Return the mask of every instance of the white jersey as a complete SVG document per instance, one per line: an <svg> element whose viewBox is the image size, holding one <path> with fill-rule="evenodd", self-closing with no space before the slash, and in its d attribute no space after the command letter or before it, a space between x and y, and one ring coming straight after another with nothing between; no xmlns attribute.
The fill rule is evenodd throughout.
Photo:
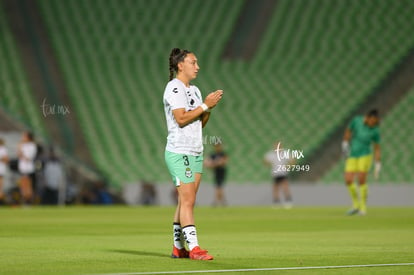
<svg viewBox="0 0 414 275"><path fill-rule="evenodd" d="M34 172L35 170L34 160L36 156L37 151L37 147L35 143L33 142L26 142L21 145L20 149L23 156L24 157L19 157L18 166L18 171L24 174L29 174Z"/></svg>
<svg viewBox="0 0 414 275"><path fill-rule="evenodd" d="M173 110L183 108L187 111L190 111L195 109L203 103L201 93L197 87L193 85L186 87L183 82L182 82L176 78L169 82L166 86L163 99L165 113L168 131L166 150L173 153L193 155L198 156L203 153L202 132L202 124L201 119L197 119L181 128L176 121L172 112Z"/></svg>
<svg viewBox="0 0 414 275"><path fill-rule="evenodd" d="M8 152L6 147L4 146L0 146L0 176L4 176L6 173L7 168L7 164L1 160L5 157L8 157Z"/></svg>
<svg viewBox="0 0 414 275"><path fill-rule="evenodd" d="M284 166L288 164L289 163L289 159L285 159L279 158L278 153L277 155L276 151L272 150L265 155L265 160L269 162L271 164L272 168L272 176L276 177L281 176L287 176L288 172L286 170Z"/></svg>

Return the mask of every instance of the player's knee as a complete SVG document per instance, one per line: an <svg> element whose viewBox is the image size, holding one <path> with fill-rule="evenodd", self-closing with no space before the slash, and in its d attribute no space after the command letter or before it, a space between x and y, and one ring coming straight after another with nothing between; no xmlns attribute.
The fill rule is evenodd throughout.
<svg viewBox="0 0 414 275"><path fill-rule="evenodd" d="M181 209L192 209L194 207L195 203L195 196L194 198L192 197L188 197L182 200L180 205L181 207Z"/></svg>
<svg viewBox="0 0 414 275"><path fill-rule="evenodd" d="M360 173L358 177L359 184L361 185L366 183L366 173Z"/></svg>
<svg viewBox="0 0 414 275"><path fill-rule="evenodd" d="M348 185L352 184L353 180L354 177L352 173L345 173L344 180L345 178L345 183Z"/></svg>
<svg viewBox="0 0 414 275"><path fill-rule="evenodd" d="M180 186L181 190L179 191L180 197L179 195L181 208L191 208L193 207L195 203L196 193L193 184L183 184Z"/></svg>

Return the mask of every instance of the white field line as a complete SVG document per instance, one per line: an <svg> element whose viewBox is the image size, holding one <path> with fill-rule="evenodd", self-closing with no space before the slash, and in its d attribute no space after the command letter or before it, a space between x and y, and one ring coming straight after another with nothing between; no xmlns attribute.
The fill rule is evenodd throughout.
<svg viewBox="0 0 414 275"><path fill-rule="evenodd" d="M212 270L204 270L182 271L169 271L147 272L135 272L121 273L99 274L102 275L141 275L164 274L178 274L201 273L213 273L236 272L242 272L263 271L267 271L290 270L298 270L321 269L331 269L352 268L375 267L405 266L414 265L414 263L390 263L388 264L376 264L354 265L349 265L327 266L319 266L297 267L289 267L267 268L262 268L240 269L234 269Z"/></svg>

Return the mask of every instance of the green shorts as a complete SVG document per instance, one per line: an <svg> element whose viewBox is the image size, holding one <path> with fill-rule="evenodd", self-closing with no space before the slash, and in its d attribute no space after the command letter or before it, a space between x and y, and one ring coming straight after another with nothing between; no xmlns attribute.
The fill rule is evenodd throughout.
<svg viewBox="0 0 414 275"><path fill-rule="evenodd" d="M165 150L165 160L169 171L172 177L175 186L180 186L180 182L184 183L190 183L195 182L195 173L203 173L203 156L196 156L181 154L173 153Z"/></svg>

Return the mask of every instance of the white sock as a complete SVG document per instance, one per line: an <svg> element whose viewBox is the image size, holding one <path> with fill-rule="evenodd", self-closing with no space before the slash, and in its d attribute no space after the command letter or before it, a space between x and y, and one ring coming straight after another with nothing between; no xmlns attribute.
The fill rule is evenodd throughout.
<svg viewBox="0 0 414 275"><path fill-rule="evenodd" d="M191 251L194 247L199 246L197 236L196 229L194 225L189 225L182 228L182 229L184 237L188 245L189 250Z"/></svg>
<svg viewBox="0 0 414 275"><path fill-rule="evenodd" d="M174 246L179 249L185 248L184 247L184 239L182 235L182 231L181 226L179 223L173 223L173 234Z"/></svg>

